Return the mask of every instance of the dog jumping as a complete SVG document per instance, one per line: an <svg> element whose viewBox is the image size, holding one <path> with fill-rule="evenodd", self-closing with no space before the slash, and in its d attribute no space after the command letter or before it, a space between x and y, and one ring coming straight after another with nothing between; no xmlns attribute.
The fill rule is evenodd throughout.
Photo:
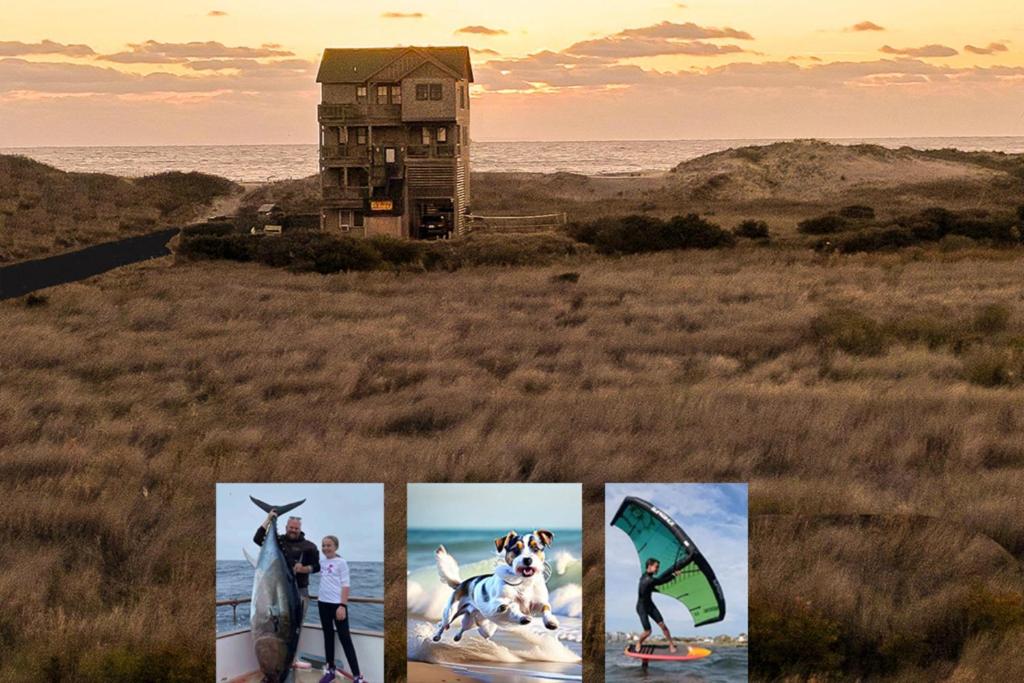
<svg viewBox="0 0 1024 683"><path fill-rule="evenodd" d="M438 573L441 581L454 590L446 606L442 617L433 636L433 641L440 641L445 630L461 617L461 627L453 640L458 643L465 632L475 627L483 638L488 639L494 634L499 621L519 626L529 624L538 613L548 630L557 630L559 623L552 613L546 585L544 551L553 542L553 534L545 530L537 530L529 534L520 536L515 530L495 540L496 553L504 560L493 573L462 580L458 564L442 545L435 552Z"/></svg>

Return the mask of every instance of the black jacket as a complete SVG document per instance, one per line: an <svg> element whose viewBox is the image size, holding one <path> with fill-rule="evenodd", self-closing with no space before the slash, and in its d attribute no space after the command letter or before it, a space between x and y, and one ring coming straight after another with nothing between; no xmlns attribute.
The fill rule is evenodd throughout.
<svg viewBox="0 0 1024 683"><path fill-rule="evenodd" d="M296 562L311 567L311 573L302 573L296 574L298 588L307 588L310 574L320 571L319 558L319 551L316 545L305 539L304 533L300 532L299 538L293 541L285 535L278 534L278 543L288 563L288 568L291 570ZM267 529L261 526L256 530L253 540L257 545L262 546L267 534Z"/></svg>

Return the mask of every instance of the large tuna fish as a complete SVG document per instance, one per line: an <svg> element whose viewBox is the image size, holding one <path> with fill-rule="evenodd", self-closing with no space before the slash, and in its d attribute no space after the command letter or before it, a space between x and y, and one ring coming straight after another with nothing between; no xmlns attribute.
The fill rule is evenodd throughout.
<svg viewBox="0 0 1024 683"><path fill-rule="evenodd" d="M294 574L279 545L275 519L262 545L256 561L251 603L251 631L255 656L264 675L264 683L284 683L291 680L291 669L298 645L303 619L302 601ZM251 500L266 512L275 511L281 515L301 505L305 500L282 506L272 506L250 496Z"/></svg>

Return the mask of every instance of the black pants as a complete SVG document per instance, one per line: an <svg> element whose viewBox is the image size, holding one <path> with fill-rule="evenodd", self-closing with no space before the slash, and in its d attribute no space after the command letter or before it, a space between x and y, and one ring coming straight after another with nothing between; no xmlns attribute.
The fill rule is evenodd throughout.
<svg viewBox="0 0 1024 683"><path fill-rule="evenodd" d="M334 634L336 629L352 674L358 678L360 671L355 650L349 629L348 608L346 610L346 617L343 621L336 618L336 612L340 605L331 603L319 602L318 606L320 619L325 641L325 656L329 667L334 667Z"/></svg>

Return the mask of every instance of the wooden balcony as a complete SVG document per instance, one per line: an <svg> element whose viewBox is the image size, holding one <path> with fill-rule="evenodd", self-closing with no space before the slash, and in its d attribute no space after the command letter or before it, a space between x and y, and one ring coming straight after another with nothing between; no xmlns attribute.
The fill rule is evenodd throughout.
<svg viewBox="0 0 1024 683"><path fill-rule="evenodd" d="M329 163L356 164L369 164L368 147L364 145L325 145L320 148L320 157L322 162Z"/></svg>
<svg viewBox="0 0 1024 683"><path fill-rule="evenodd" d="M411 159L440 158L454 158L456 155L456 148L454 144L436 144L432 145L409 145L407 148L407 157Z"/></svg>
<svg viewBox="0 0 1024 683"><path fill-rule="evenodd" d="M368 196L368 187L353 187L325 186L323 189L323 199L331 201L360 201L365 200Z"/></svg>
<svg viewBox="0 0 1024 683"><path fill-rule="evenodd" d="M357 103L335 104L325 104L318 105L318 119L321 123L339 125L349 125L366 124L381 125L400 124L402 120L402 105L398 104Z"/></svg>

